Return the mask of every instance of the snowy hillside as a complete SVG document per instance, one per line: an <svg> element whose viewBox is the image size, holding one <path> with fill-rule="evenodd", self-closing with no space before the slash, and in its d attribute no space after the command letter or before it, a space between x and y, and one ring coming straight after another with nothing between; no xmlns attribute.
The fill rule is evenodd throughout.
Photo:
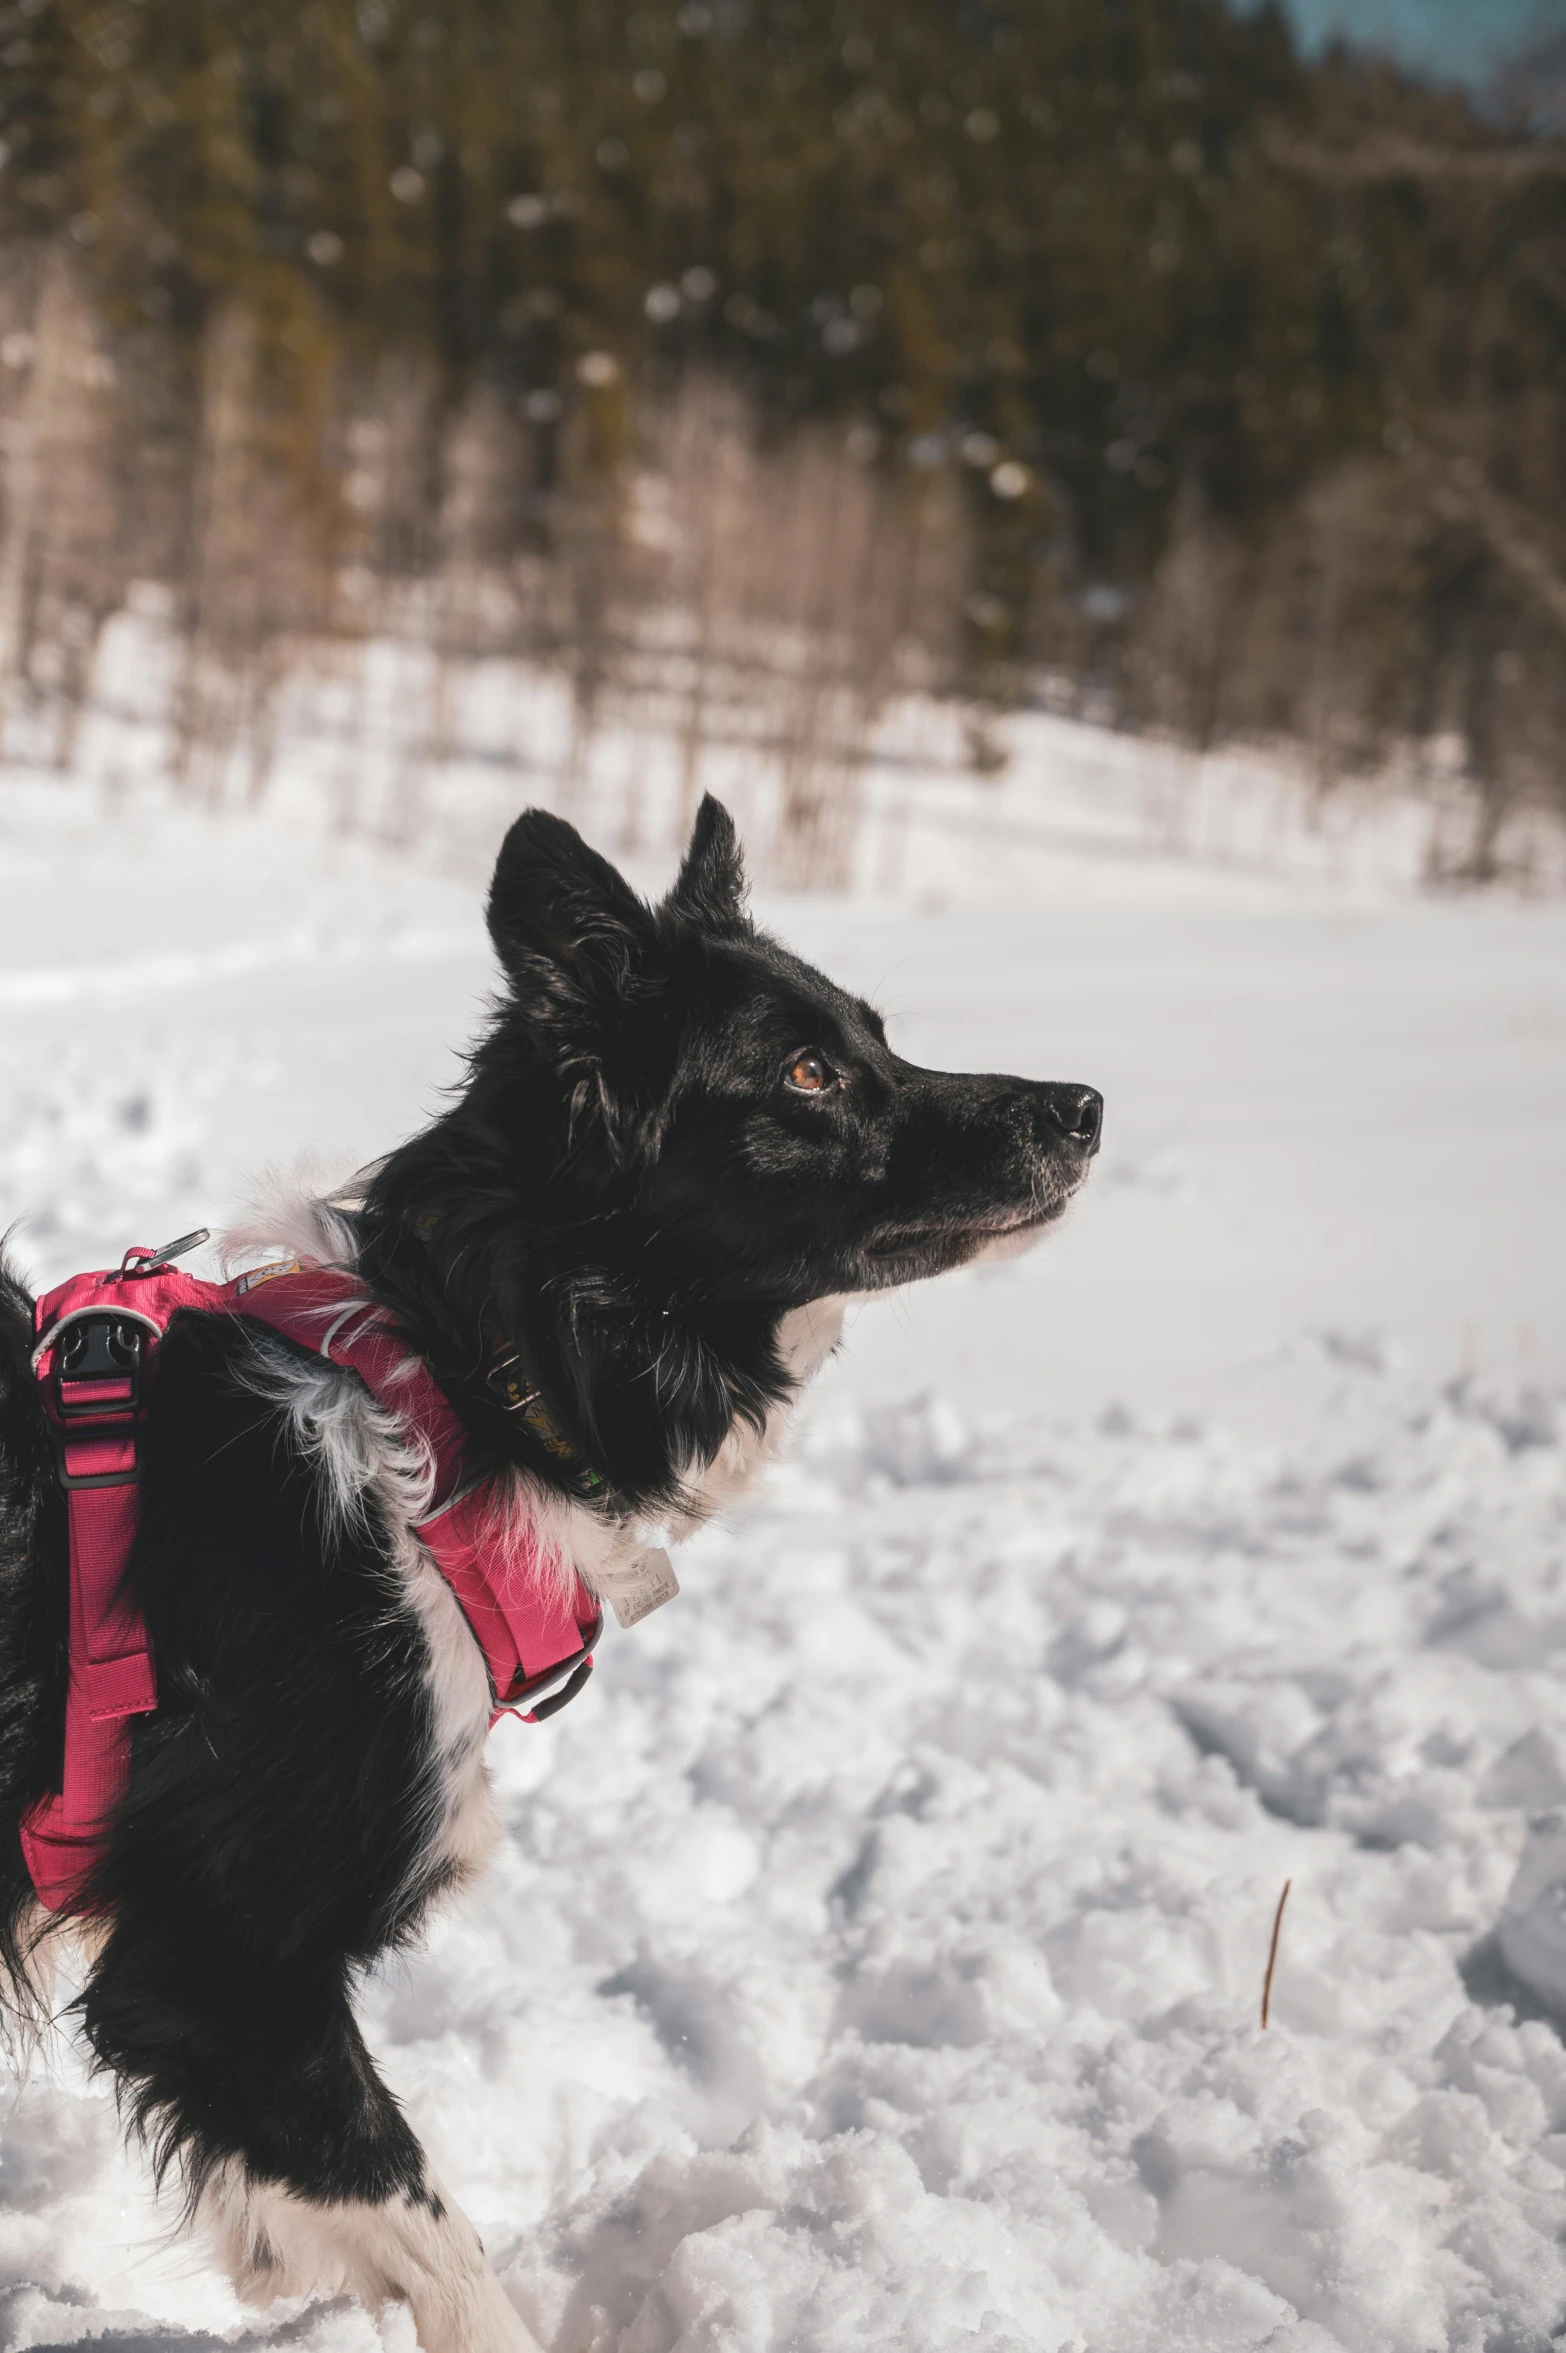
<svg viewBox="0 0 1566 2353"><path fill-rule="evenodd" d="M384 2064L533 2327L559 2353L957 2353L1543 2353L1566 2310L1566 1824L1566 1286L1566 913L1542 907L1347 904L1208 876L1161 892L1143 862L1120 897L1062 866L1027 906L980 915L805 902L767 912L799 945L880 998L902 1049L930 1060L1095 1081L1108 1096L1107 1146L1080 1213L1040 1254L864 1311L769 1495L686 1553L678 1602L605 1648L594 1686L553 1726L500 1728L491 1747L508 1838L492 1877L366 2000ZM17 793L0 804L0 1222L26 1213L17 1251L41 1278L233 1212L247 1171L313 1143L337 1169L404 1133L448 1079L489 977L473 887L260 819L221 826L150 810L101 823L86 796ZM118 2152L111 2099L63 2045L0 2113L0 2346L411 2348L407 2319L340 2305L247 2317L165 2228L138 2161ZM1257 2017L1269 1933L1290 1878L1268 2032Z"/></svg>

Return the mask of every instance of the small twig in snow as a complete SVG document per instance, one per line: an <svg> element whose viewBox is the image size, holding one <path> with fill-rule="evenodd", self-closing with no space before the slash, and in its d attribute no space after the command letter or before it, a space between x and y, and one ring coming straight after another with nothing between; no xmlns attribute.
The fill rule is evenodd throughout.
<svg viewBox="0 0 1566 2353"><path fill-rule="evenodd" d="M1262 2030L1266 2030L1269 2023L1270 2000L1283 1914L1292 1883L1292 1879L1286 1879L1279 1898L1274 1919L1262 1993L1260 2023Z"/></svg>

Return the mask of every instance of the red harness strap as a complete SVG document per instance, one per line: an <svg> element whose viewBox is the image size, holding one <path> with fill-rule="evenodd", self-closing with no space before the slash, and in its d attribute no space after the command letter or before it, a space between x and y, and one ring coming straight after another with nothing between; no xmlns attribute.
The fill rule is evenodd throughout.
<svg viewBox="0 0 1566 2353"><path fill-rule="evenodd" d="M117 1271L77 1276L38 1300L34 1368L67 1499L69 1538L69 1663L61 1789L31 1807L20 1825L24 1854L41 1903L55 1912L73 1909L129 1775L129 1718L157 1707L155 1674L146 1625L123 1593L124 1573L139 1522L137 1448L159 1344L172 1314L185 1309L251 1318L357 1374L432 1462L434 1503L417 1533L454 1592L486 1660L496 1718L513 1710L536 1722L565 1704L586 1681L603 1618L581 1578L554 1572L530 1523L508 1519L486 1484L464 1482L462 1424L421 1360L411 1354L350 1274L305 1263L265 1269L226 1285L202 1282L162 1263L169 1254L133 1249Z"/></svg>
<svg viewBox="0 0 1566 2353"><path fill-rule="evenodd" d="M414 1435L434 1466L433 1504L417 1533L454 1593L486 1659L497 1716L536 1699L524 1720L539 1721L576 1694L592 1668L592 1651L603 1626L599 1606L579 1577L553 1572L530 1522L510 1522L487 1484L471 1482L465 1472L465 1434L458 1417L433 1377L351 1275L303 1263L244 1276L232 1287L231 1310L265 1324L359 1375L373 1396ZM574 1669L564 1689L541 1696L565 1665Z"/></svg>
<svg viewBox="0 0 1566 2353"><path fill-rule="evenodd" d="M156 1707L156 1682L145 1625L122 1597L123 1573L139 1521L137 1443L150 1367L170 1315L183 1306L207 1306L212 1287L165 1268L127 1280L132 1261L152 1259L146 1251L128 1253L121 1271L76 1276L37 1302L34 1369L67 1500L69 1547L69 1661L61 1790L31 1808L20 1823L21 1846L40 1901L52 1911L68 1909L98 1855L103 1824L123 1790L129 1769L129 1717Z"/></svg>

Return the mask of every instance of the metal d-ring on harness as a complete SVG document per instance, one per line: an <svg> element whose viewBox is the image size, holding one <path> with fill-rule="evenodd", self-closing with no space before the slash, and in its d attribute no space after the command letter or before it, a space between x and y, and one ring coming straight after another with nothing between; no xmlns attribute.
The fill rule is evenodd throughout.
<svg viewBox="0 0 1566 2353"><path fill-rule="evenodd" d="M33 1372L67 1502L70 1564L69 1661L61 1787L32 1806L20 1824L24 1853L41 1903L55 1911L78 1909L130 1771L130 1720L159 1704L149 1632L124 1582L139 1519L139 1441L162 1339L174 1313L189 1311L252 1319L353 1373L431 1459L437 1502L416 1533L450 1588L484 1657L496 1720L503 1712L539 1722L568 1703L587 1681L603 1621L598 1602L578 1576L549 1577L536 1531L507 1521L488 1481L465 1478L463 1425L428 1371L347 1271L296 1260L257 1270L223 1285L178 1272L172 1261L208 1238L202 1229L158 1250L132 1248L117 1270L76 1276L37 1301Z"/></svg>

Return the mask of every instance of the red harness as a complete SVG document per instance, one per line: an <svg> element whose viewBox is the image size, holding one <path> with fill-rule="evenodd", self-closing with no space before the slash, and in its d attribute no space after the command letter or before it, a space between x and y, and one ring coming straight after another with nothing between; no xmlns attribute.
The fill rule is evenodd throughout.
<svg viewBox="0 0 1566 2353"><path fill-rule="evenodd" d="M160 1343L172 1314L185 1310L234 1315L258 1322L356 1374L433 1464L432 1507L416 1532L457 1598L486 1662L496 1718L514 1709L537 1722L574 1697L590 1673L603 1616L579 1576L567 1590L550 1570L535 1531L499 1513L489 1483L465 1480L463 1428L445 1395L350 1274L299 1260L218 1285L181 1273L167 1262L202 1235L157 1252L132 1248L117 1271L77 1275L38 1300L33 1366L69 1504L69 1666L61 1791L39 1801L21 1821L23 1851L40 1901L54 1912L73 1909L129 1775L129 1718L157 1707L156 1683L148 1629L122 1588L139 1520L138 1443Z"/></svg>

